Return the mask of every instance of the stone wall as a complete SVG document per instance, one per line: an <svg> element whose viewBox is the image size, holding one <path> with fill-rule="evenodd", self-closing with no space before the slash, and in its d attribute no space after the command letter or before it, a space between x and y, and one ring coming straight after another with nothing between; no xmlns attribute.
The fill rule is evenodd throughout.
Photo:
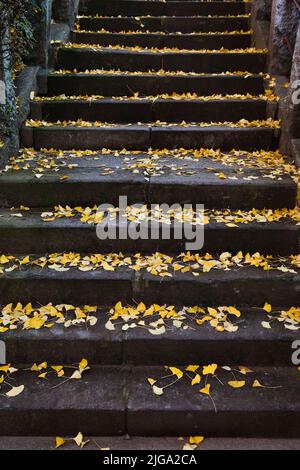
<svg viewBox="0 0 300 470"><path fill-rule="evenodd" d="M270 50L268 68L271 73L277 75L284 75L288 76L290 73L292 62L294 45L295 45L298 26L300 17L300 13L293 0L273 0L271 18L269 42L269 52Z"/></svg>
<svg viewBox="0 0 300 470"><path fill-rule="evenodd" d="M66 23L71 27L75 24L76 13L78 6L79 0L52 0L52 16L55 22L59 22Z"/></svg>
<svg viewBox="0 0 300 470"><path fill-rule="evenodd" d="M282 119L282 127L280 147L281 151L288 154L293 154L293 139L300 139L300 24L298 27L295 47L293 57L293 62L290 79L290 84L286 98L280 103L279 117Z"/></svg>

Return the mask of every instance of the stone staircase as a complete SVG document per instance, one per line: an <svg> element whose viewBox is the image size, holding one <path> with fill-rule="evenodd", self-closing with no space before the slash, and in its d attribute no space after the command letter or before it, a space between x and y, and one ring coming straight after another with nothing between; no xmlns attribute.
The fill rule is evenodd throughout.
<svg viewBox="0 0 300 470"><path fill-rule="evenodd" d="M293 341L299 338L296 321L288 322L279 314L299 305L299 214L296 209L297 172L291 161L277 151L280 132L272 81L264 72L268 51L253 48L249 23L249 3L228 1L81 0L78 21L70 43L57 45L56 68L48 74L48 93L31 99L31 115L22 128L23 152L11 160L0 176L0 289L2 306L13 303L8 309L13 321L5 324L0 316L0 339L5 341L8 361L18 368L18 382L26 385L23 393L14 398L0 397L1 435L11 436L76 435L79 430L86 435L178 436L195 434L214 437L300 437L300 374L291 361ZM97 207L103 203L118 204L119 195L127 195L128 206L135 204L205 204L205 243L201 252L184 254L186 239L175 239L173 222L170 240L99 240L96 235ZM169 319L151 327L153 331L165 325L164 334L151 334L143 322L132 328L133 319L124 318L111 328L109 311L120 301L123 307L140 305L141 313L152 305L201 306L211 317L186 329ZM97 324L90 325L84 315L82 323L63 325L73 314L49 328L51 314L35 328L23 328L19 313L29 301L36 310L47 303L97 306ZM79 380L70 380L60 386L56 374L48 374L46 379L24 369L34 364L76 364L85 357L91 367ZM167 374L164 365L177 367L185 375L157 397L147 378L160 379ZM236 306L240 316L217 330L212 309L222 306ZM192 374L185 367L198 364L202 375L200 385L191 385ZM217 363L219 374L202 374L202 366ZM227 384L231 380L246 382L238 388ZM268 319L265 303L270 304L273 320ZM210 382L211 394L199 392ZM129 209L128 224L135 217ZM230 331L229 323L239 327ZM148 320L141 316L135 322Z"/></svg>

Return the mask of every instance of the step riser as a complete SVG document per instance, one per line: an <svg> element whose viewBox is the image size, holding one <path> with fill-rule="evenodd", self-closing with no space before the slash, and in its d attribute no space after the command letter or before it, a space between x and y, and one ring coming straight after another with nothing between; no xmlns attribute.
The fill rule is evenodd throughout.
<svg viewBox="0 0 300 470"><path fill-rule="evenodd" d="M92 31L97 31L104 29L111 32L134 31L149 31L155 32L160 31L168 33L175 33L179 31L183 33L203 32L240 31L249 31L249 22L248 18L239 17L233 18L210 18L188 17L174 18L170 17L164 18L142 18L138 20L129 17L121 18L107 18L79 18L79 25L81 30Z"/></svg>
<svg viewBox="0 0 300 470"><path fill-rule="evenodd" d="M143 71L163 69L169 71L175 71L180 70L188 72L207 73L219 73L227 71L245 71L256 73L263 71L265 66L266 55L261 53L225 53L221 54L215 53L166 53L162 54L156 53L121 51L96 51L80 49L59 49L57 58L58 67L71 70L77 69L83 71L87 69L116 69L132 71L139 70Z"/></svg>
<svg viewBox="0 0 300 470"><path fill-rule="evenodd" d="M300 413L296 411L282 411L276 410L261 412L254 410L246 412L229 410L216 413L212 410L179 410L175 408L157 411L137 410L98 410L86 408L82 410L58 410L54 409L44 410L14 410L4 409L0 410L1 428L1 435L12 436L20 435L43 436L56 435L58 429L63 436L75 436L78 431L79 422L81 431L85 436L103 436L128 434L139 436L168 436L189 435L192 429L194 434L202 433L207 437L299 437L299 427ZM129 418L125 427L125 416Z"/></svg>
<svg viewBox="0 0 300 470"><path fill-rule="evenodd" d="M295 411L285 412L276 411L264 412L260 412L254 409L250 412L236 412L230 409L228 412L200 411L202 410L184 411L173 409L175 410L146 411L142 410L128 413L128 430L129 434L144 436L149 435L154 435L158 436L188 434L193 430L193 434L202 433L206 436L222 437L226 436L235 437L253 437L257 438L265 436L272 437L283 437L284 435L288 437L299 436L299 426L300 412Z"/></svg>
<svg viewBox="0 0 300 470"><path fill-rule="evenodd" d="M186 36L170 35L166 36L155 34L127 34L73 33L72 42L90 44L101 44L102 46L117 45L131 46L150 47L158 47L156 48L170 47L190 49L219 49L222 47L230 49L239 48L246 48L251 46L251 36L243 34L229 35L218 35L214 36L210 35L206 36Z"/></svg>
<svg viewBox="0 0 300 470"><path fill-rule="evenodd" d="M72 278L70 273L56 273L49 269L44 277L35 275L25 277L19 273L19 277L9 276L0 279L0 290L2 303L17 302L28 302L46 304L51 301L56 304L65 303L82 305L87 304L95 305L100 303L109 304L115 303L121 299L125 303L131 303L133 298L137 301L141 300L149 304L156 303L160 304L169 303L171 298L173 304L195 305L202 299L206 305L239 305L252 306L263 305L267 298L272 305L280 305L283 299L289 299L290 305L296 305L299 301L299 294L300 284L295 275L285 276L270 276L263 279L255 275L239 279L219 276L219 281L209 273L205 273L197 278L179 276L175 279L169 278L154 277L146 274L140 274L138 281L131 281L132 271L125 275L117 274L113 272L109 275L103 271L97 272L89 271L84 278L75 272Z"/></svg>
<svg viewBox="0 0 300 470"><path fill-rule="evenodd" d="M193 203L191 204L203 203L206 208L214 208L229 207L239 209L249 210L253 208L262 208L269 207L275 209L279 207L294 207L296 199L296 186L291 186L289 182L277 182L269 184L265 181L257 186L250 181L248 184L246 182L230 185L221 183L208 185L197 185L197 183L189 184L180 183L170 176L162 179L161 177L152 178L147 199L153 204L159 204L163 202L170 204L176 203L180 199L181 203Z"/></svg>
<svg viewBox="0 0 300 470"><path fill-rule="evenodd" d="M80 3L80 8L79 13L87 15L94 15L98 14L110 16L126 15L127 16L149 15L158 16L211 15L229 15L244 14L246 9L244 2L207 2L203 3L195 1L191 2L180 1L170 3L166 2L144 1L102 1L100 3L97 0L93 1L84 1Z"/></svg>
<svg viewBox="0 0 300 470"><path fill-rule="evenodd" d="M271 129L257 129L233 128L223 131L219 128L214 128L214 130L209 130L193 128L189 131L183 132L174 128L174 132L169 129L155 129L151 131L151 146L155 148L190 148L194 146L197 148L203 147L210 148L220 148L226 150L236 148L248 150L261 149L274 149L278 147L278 140L274 133Z"/></svg>
<svg viewBox="0 0 300 470"><path fill-rule="evenodd" d="M22 204L30 207L53 206L58 204L65 205L82 205L83 201L87 206L105 202L117 205L119 201L119 196L126 195L128 199L128 204L147 202L151 204L163 203L172 204L178 203L183 204L204 204L206 208L226 208L250 210L254 207L258 209L266 207L276 209L280 207L294 207L296 198L296 187L290 184L278 184L267 181L255 189L253 182L245 182L241 185L233 184L234 185L212 183L203 185L192 185L181 183L166 183L155 180L149 189L142 179L124 178L120 181L118 175L112 180L105 177L96 179L91 176L84 181L80 180L67 183L58 179L50 181L40 180L38 184L34 178L22 183L18 179L14 182L2 180L0 202L5 207L16 207Z"/></svg>
<svg viewBox="0 0 300 470"><path fill-rule="evenodd" d="M113 436L118 435L123 435L125 432L125 411L116 410L104 411L85 408L81 410L59 410L55 409L34 411L21 409L18 411L10 412L10 410L0 409L1 430L1 435L8 436L44 436L55 435L58 429L61 435L76 435L79 423L82 430L86 435L100 435L109 435Z"/></svg>
<svg viewBox="0 0 300 470"><path fill-rule="evenodd" d="M134 127L133 129L128 128L79 128L70 127L60 129L56 127L49 129L23 127L22 134L23 145L37 149L45 148L64 149L79 149L83 150L87 148L95 150L104 148L119 149L127 148L128 150L137 148L144 150L150 147L159 149L168 148L198 148L203 147L227 150L234 148L248 150L263 149L267 150L275 149L278 144L278 134L271 129L265 128L224 128L220 127L200 128L194 127L189 129L176 127L160 128L141 126Z"/></svg>
<svg viewBox="0 0 300 470"><path fill-rule="evenodd" d="M67 225L66 227L51 227L51 222L45 222L43 227L26 227L16 229L0 227L0 252L13 252L16 247L22 247L22 252L31 253L74 251L87 252L100 252L108 253L113 251L133 254L139 252L146 254L150 254L157 251L167 253L179 253L185 251L185 245L188 240L184 238L180 240L174 239L174 233L172 228L170 239L162 239L156 240L152 239L144 240L99 240L96 234L96 226L92 225L78 226ZM204 237L204 245L200 252L213 252L218 253L224 251L234 252L239 251L248 252L250 245L252 251L277 255L287 255L291 253L297 253L299 249L299 232L295 226L290 226L288 230L283 227L273 228L262 224L254 229L243 224L238 228L211 226L205 226Z"/></svg>
<svg viewBox="0 0 300 470"><path fill-rule="evenodd" d="M235 338L235 333L228 334L215 332L217 336L213 339L211 333L209 338L205 339L203 333L199 333L199 338L177 333L163 335L157 340L150 334L146 337L136 332L131 333L120 332L120 328L113 333L109 332L105 327L108 316L102 319L98 319L97 326L87 328L89 333L84 331L85 326L65 328L61 325L50 329L50 335L44 330L20 332L14 330L13 334L7 333L3 337L5 341L7 358L11 364L34 364L38 358L47 358L49 363L74 364L78 361L78 350L83 357L88 358L90 364L105 365L155 365L176 364L180 362L186 364L198 364L200 356L203 363L213 363L222 364L226 357L226 364L251 364L251 366L271 366L275 363L279 366L291 366L291 339L286 338L281 341L253 338Z"/></svg>
<svg viewBox="0 0 300 470"><path fill-rule="evenodd" d="M205 102L156 100L153 104L150 100L141 101L117 102L112 103L109 101L83 101L65 102L61 101L43 102L31 102L31 116L33 119L53 121L73 119L71 120L83 119L89 121L120 122L124 123L166 121L169 122L177 122L184 120L192 122L195 121L238 121L243 118L249 120L262 120L266 118L266 102L262 101L236 100L229 100Z"/></svg>
<svg viewBox="0 0 300 470"><path fill-rule="evenodd" d="M172 92L181 93L190 92L205 96L217 93L226 94L245 93L258 94L263 93L263 81L261 77L257 76L248 76L247 78L236 76L211 76L195 77L191 76L185 77L170 77L136 76L86 75L70 75L66 76L50 75L48 78L48 93L53 96L61 94L79 95L92 94L97 94L103 96L125 96L129 93L138 92L142 95L153 95Z"/></svg>

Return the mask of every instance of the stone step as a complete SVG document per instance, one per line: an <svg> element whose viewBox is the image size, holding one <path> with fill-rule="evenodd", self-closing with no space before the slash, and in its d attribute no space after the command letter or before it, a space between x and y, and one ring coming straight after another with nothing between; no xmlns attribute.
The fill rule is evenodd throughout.
<svg viewBox="0 0 300 470"><path fill-rule="evenodd" d="M166 52L162 53L145 50L136 51L131 49L118 49L102 48L96 49L91 46L86 45L86 47L60 47L57 53L57 67L65 69L83 71L87 69L99 69L103 68L136 71L158 70L163 69L169 71L175 71L180 70L190 72L220 73L226 71L246 71L257 73L264 71L266 59L266 52L247 52L247 48L244 52Z"/></svg>
<svg viewBox="0 0 300 470"><path fill-rule="evenodd" d="M78 435L78 421L84 436L121 435L128 433L132 435L153 436L171 435L176 436L201 434L207 437L299 437L299 422L300 414L298 370L294 367L274 367L256 368L255 373L245 376L247 384L244 388L236 390L229 386L222 385L215 379L209 379L213 384L212 395L218 411L216 414L210 398L203 394L198 393L187 378L166 389L164 395L159 397L154 395L146 377L160 377L167 372L161 367L139 367L133 369L110 367L94 367L85 373L82 380L70 380L61 387L52 388L61 382L52 375L48 380L35 378L38 375L27 371L18 373L19 381L25 385L25 391L13 399L1 396L0 400L1 434L15 436L33 435L41 436L58 435ZM254 376L259 377L261 382L278 388L251 388ZM232 380L231 374L223 370L219 375L224 380Z"/></svg>
<svg viewBox="0 0 300 470"><path fill-rule="evenodd" d="M226 150L234 148L246 150L255 150L259 149L270 150L278 148L279 130L268 127L234 127L225 124L211 125L203 127L194 124L183 126L179 124L160 125L153 123L136 125L132 124L103 124L93 127L93 123L73 125L72 121L67 125L53 124L49 126L33 125L29 122L21 128L23 146L32 147L36 149L47 148L61 149L65 150L72 149L79 149L83 150L87 148L94 150L103 148L118 149L145 149L151 147L160 149L167 148L184 148L203 147Z"/></svg>
<svg viewBox="0 0 300 470"><path fill-rule="evenodd" d="M208 436L228 436L267 437L299 436L299 384L297 367L291 367L283 368L277 367L254 369L261 382L278 388L270 389L264 388L252 389L251 385L253 381L252 374L246 378L247 386L239 391L214 380L211 393L218 412L214 411L210 398L198 392L190 384L188 380L179 382L176 386L167 388L163 396L158 397L153 394L149 396L148 389L149 385L144 379L145 370L141 368L133 369L130 384L128 407L127 411L128 421L128 432L137 435L149 435L150 433L161 436L170 434L174 435L183 434L192 428L193 433ZM147 369L148 377L159 377L167 373L162 368L160 375L156 368ZM234 378L229 374L229 381Z"/></svg>
<svg viewBox="0 0 300 470"><path fill-rule="evenodd" d="M72 33L72 42L84 44L100 44L103 46L115 45L134 46L163 48L164 47L192 49L219 49L222 47L230 49L241 48L246 48L251 46L251 33L247 33L223 34L219 33L213 34L184 34L180 35L176 34L148 33L129 33L87 32L76 31Z"/></svg>
<svg viewBox="0 0 300 470"><path fill-rule="evenodd" d="M153 17L141 16L136 18L127 16L119 17L108 17L110 16L96 17L89 16L78 18L79 29L90 31L98 31L104 29L112 32L133 31L142 31L174 33L178 32L185 33L201 32L240 31L249 31L249 16L225 16L207 17L203 16L161 17Z"/></svg>
<svg viewBox="0 0 300 470"><path fill-rule="evenodd" d="M281 262L280 266L287 267L288 273L277 269L266 270L249 266L233 267L229 271L213 269L209 272L195 271L200 276L195 276L190 272L173 271L172 265L169 269L170 277L149 274L144 268L137 272L126 266L118 267L113 271L96 268L93 264L90 271L83 271L73 267L66 271L59 271L45 267L22 265L11 271L6 271L12 264L1 265L5 270L0 277L0 292L3 305L10 302L28 302L46 304L50 302L57 304L64 303L81 305L86 302L93 305L101 304L113 304L122 299L123 303L130 303L134 299L149 304L156 303L160 304L169 303L171 298L173 304L196 305L200 300L207 305L237 305L252 306L263 305L266 300L273 305L280 305L283 299L288 299L291 305L296 305L299 301L300 277L299 270L295 272L289 272L290 268L295 270L296 266ZM37 260L43 255L33 255L30 260ZM23 255L18 255L17 259L24 259ZM81 266L86 267L85 260ZM82 254L80 259L87 255Z"/></svg>
<svg viewBox="0 0 300 470"><path fill-rule="evenodd" d="M0 215L0 251L5 252L13 252L14 248L20 246L24 252L32 253L74 251L78 250L82 252L95 252L99 250L103 252L120 251L128 253L139 252L149 254L156 251L163 252L183 252L189 240L185 234L179 240L174 237L174 223L170 227L170 236L163 238L161 224L159 239L151 239L149 234L149 239L110 239L100 240L97 236L95 224L82 222L79 217L63 217L47 222L40 215L44 213L51 213L52 208L47 208L43 210L36 210L25 212L22 217L14 217L12 212L1 210ZM234 252L251 250L263 253L267 252L276 255L288 255L299 251L300 229L292 219L285 219L281 222L263 223L253 222L230 227L223 223L215 222L209 212L210 222L204 226L204 245L199 247L197 251L206 252L218 252L225 251ZM191 227L187 223L186 230ZM198 224L199 236L201 228ZM119 233L119 222L117 228Z"/></svg>
<svg viewBox="0 0 300 470"><path fill-rule="evenodd" d="M158 97L139 99L124 97L124 99L87 97L73 99L72 97L62 99L58 96L57 98L45 99L41 98L31 101L31 118L39 120L58 121L82 119L86 121L96 121L129 123L158 121L177 122L183 120L192 122L197 121L229 121L234 122L242 119L253 120L262 120L267 118L267 101L263 99L256 99L232 98L204 100L190 99L163 99Z"/></svg>
<svg viewBox="0 0 300 470"><path fill-rule="evenodd" d="M144 450L162 450L166 451L183 449L184 444L188 442L188 438L179 437L147 437L127 436L88 436L89 443L81 450L99 450L99 446L113 451L125 450L129 451ZM294 438L237 438L207 438L200 445L199 450L300 450L300 439ZM0 450L52 450L55 445L55 436L2 436L0 439ZM76 450L73 443L69 441L60 449L65 450ZM79 453L75 456L81 458L86 464L86 454ZM54 453L49 455L55 456ZM203 456L201 458L203 462Z"/></svg>
<svg viewBox="0 0 300 470"><path fill-rule="evenodd" d="M145 327L130 328L122 332L122 320L116 323L115 330L111 331L104 327L110 317L109 313L110 307L97 307L96 315L97 322L94 326L86 325L84 321L81 325L66 327L62 324L58 324L50 328L23 330L21 326L15 330L8 331L0 336L5 342L7 360L13 364L30 364L47 359L49 363L70 364L78 363L78 351L83 357L88 358L90 364L103 365L160 365L180 363L197 364L200 358L203 363L213 363L221 364L225 357L227 365L242 364L249 364L259 366L272 366L275 362L277 366L291 366L292 342L297 339L297 331L291 331L277 321L273 321L270 329L263 328L261 322L269 320L266 313L262 308L239 309L242 315L238 318L234 318L233 323L238 326L237 332L218 332L207 323L199 326L190 321L191 329L177 328L172 324L172 320L165 320L166 330L165 334L155 335L151 334ZM71 313L68 318L76 318ZM290 310L283 307L277 310ZM156 321L159 317L155 317L152 321ZM179 306L175 311L180 311Z"/></svg>
<svg viewBox="0 0 300 470"><path fill-rule="evenodd" d="M230 1L226 2L214 1L209 2L187 1L177 1L171 2L131 0L102 0L99 4L99 0L84 0L80 2L79 13L84 14L95 15L99 14L113 16L125 15L135 17L139 15L168 16L197 15L231 15L244 14L248 9L246 4L242 2L236 2Z"/></svg>
<svg viewBox="0 0 300 470"><path fill-rule="evenodd" d="M50 73L48 77L48 94L54 96L61 94L81 95L90 94L96 94L104 96L123 96L137 92L142 95L153 95L165 93L196 93L200 95L211 95L215 93L228 94L243 93L260 94L264 92L263 80L262 76L251 74L245 76L229 74L223 75L194 75L184 74L164 75L148 74L124 72L117 74L112 71L103 73L97 73L68 73L66 74Z"/></svg>
<svg viewBox="0 0 300 470"><path fill-rule="evenodd" d="M265 207L272 209L284 207L293 208L296 203L297 186L289 174L280 173L277 177L272 174L279 170L275 167L265 168L241 168L238 162L226 165L226 155L223 156L225 164L210 158L203 158L187 160L179 160L172 156L159 159L156 166L147 154L140 153L133 155L129 152L124 156L104 155L99 152L89 156L73 158L67 156L55 159L55 153L37 152L36 157L46 161L46 168L41 167L34 172L27 170L10 170L0 175L0 204L7 207L26 205L30 207L50 207L58 204L75 206L108 203L118 206L119 196L126 195L128 199L127 204L141 203L156 204L204 204L206 209L223 208L250 210L254 207L261 210ZM144 165L151 167L151 160L154 167L154 175L144 175ZM65 164L61 168L54 163L62 160ZM51 170L51 161L54 165Z"/></svg>

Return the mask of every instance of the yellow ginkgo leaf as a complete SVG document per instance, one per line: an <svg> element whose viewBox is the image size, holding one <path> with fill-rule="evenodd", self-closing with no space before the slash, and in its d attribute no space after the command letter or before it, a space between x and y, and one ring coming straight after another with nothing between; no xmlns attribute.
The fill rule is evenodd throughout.
<svg viewBox="0 0 300 470"><path fill-rule="evenodd" d="M149 384L152 386L156 383L156 380L152 378L149 378L147 379Z"/></svg>
<svg viewBox="0 0 300 470"><path fill-rule="evenodd" d="M210 374L214 375L217 368L218 367L217 364L213 363L205 366L203 366L203 375L207 375Z"/></svg>
<svg viewBox="0 0 300 470"><path fill-rule="evenodd" d="M63 367L62 365L52 365L51 368L58 373L62 371Z"/></svg>
<svg viewBox="0 0 300 470"><path fill-rule="evenodd" d="M263 310L264 310L268 313L270 313L272 309L271 305L270 304L266 302L264 305Z"/></svg>
<svg viewBox="0 0 300 470"><path fill-rule="evenodd" d="M251 373L254 371L252 370L247 367L243 366L239 366L239 372L244 375L249 374L247 373Z"/></svg>
<svg viewBox="0 0 300 470"><path fill-rule="evenodd" d="M179 369L175 367L169 367L169 369L172 373L174 375L179 379L181 379L183 376L183 372Z"/></svg>
<svg viewBox="0 0 300 470"><path fill-rule="evenodd" d="M208 384L203 388L198 391L203 394L210 395L210 389L211 385L209 384Z"/></svg>
<svg viewBox="0 0 300 470"><path fill-rule="evenodd" d="M234 380L232 381L228 381L228 385L229 385L233 388L240 388L244 387L245 383L245 381L244 380L240 381Z"/></svg>
<svg viewBox="0 0 300 470"><path fill-rule="evenodd" d="M62 438L58 436L56 438L55 448L58 448L65 444L65 440Z"/></svg>
<svg viewBox="0 0 300 470"><path fill-rule="evenodd" d="M83 358L80 362L78 367L80 371L81 370L82 371L87 368L88 364L88 363L87 359Z"/></svg>
<svg viewBox="0 0 300 470"><path fill-rule="evenodd" d="M46 378L47 374L47 372L45 372L40 374L37 376L40 378Z"/></svg>
<svg viewBox="0 0 300 470"><path fill-rule="evenodd" d="M194 444L198 445L204 440L204 436L190 436L189 439L189 444Z"/></svg>
<svg viewBox="0 0 300 470"><path fill-rule="evenodd" d="M200 383L201 379L201 376L198 374L197 373L193 379L192 378L191 385L193 386Z"/></svg>
<svg viewBox="0 0 300 470"><path fill-rule="evenodd" d="M186 367L186 371L193 372L195 372L198 368L199 370L199 365L189 365Z"/></svg>
<svg viewBox="0 0 300 470"><path fill-rule="evenodd" d="M234 307L233 306L229 306L227 310L228 310L229 313L236 316L236 317L240 317L241 315L240 311Z"/></svg>
<svg viewBox="0 0 300 470"><path fill-rule="evenodd" d="M253 388L265 387L258 381L260 380L255 379L252 385Z"/></svg>

